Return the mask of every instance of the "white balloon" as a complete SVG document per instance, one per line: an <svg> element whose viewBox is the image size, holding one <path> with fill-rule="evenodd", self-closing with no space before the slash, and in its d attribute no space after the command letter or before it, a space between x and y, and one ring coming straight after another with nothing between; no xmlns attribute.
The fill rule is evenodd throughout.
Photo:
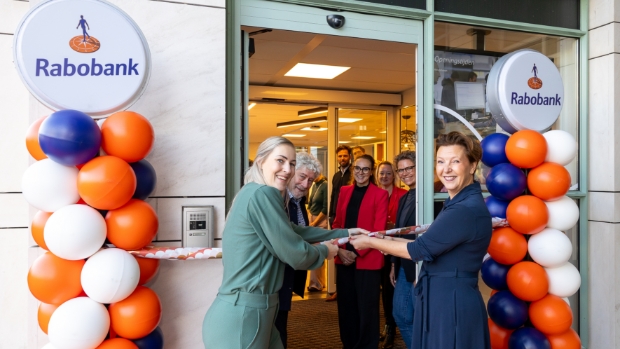
<svg viewBox="0 0 620 349"><path fill-rule="evenodd" d="M86 294L95 301L108 304L123 300L133 292L137 286L140 276L140 271L138 263L132 255L122 249L114 248L98 251L86 261L81 273L81 284Z"/></svg>
<svg viewBox="0 0 620 349"><path fill-rule="evenodd" d="M573 251L570 239L561 231L554 229L547 228L539 233L530 236L528 243L528 251L533 260L537 263L546 268L559 267L568 261Z"/></svg>
<svg viewBox="0 0 620 349"><path fill-rule="evenodd" d="M87 297L79 297L67 301L58 307L51 316L48 326L48 336L51 343L56 349L93 349L99 346L105 338L109 330L110 320L107 309L101 304Z"/></svg>
<svg viewBox="0 0 620 349"><path fill-rule="evenodd" d="M578 145L574 137L568 132L560 130L552 130L543 134L547 142L547 148L548 146L547 155L545 161L548 162L553 162L564 166L570 163L574 159L577 154Z"/></svg>
<svg viewBox="0 0 620 349"><path fill-rule="evenodd" d="M549 293L561 297L569 297L576 293L580 287L581 281L580 273L575 266L568 262L561 266L553 268L545 268L549 282Z"/></svg>
<svg viewBox="0 0 620 349"><path fill-rule="evenodd" d="M69 260L74 260L83 259L89 257L99 250L105 241L107 230L105 220L98 211L86 205L75 204L66 206L53 213L49 218L44 227L44 240L50 252L61 258Z"/></svg>
<svg viewBox="0 0 620 349"><path fill-rule="evenodd" d="M22 191L25 198L28 203L38 209L47 212L53 212L67 205L76 203L80 198L78 193L77 182L78 169L74 167L63 166L49 159L43 159L32 164L25 172L22 178Z"/></svg>
<svg viewBox="0 0 620 349"><path fill-rule="evenodd" d="M43 347L41 348L44 349L57 349L51 344L53 343L49 343L47 344Z"/></svg>
<svg viewBox="0 0 620 349"><path fill-rule="evenodd" d="M575 201L564 195L562 198L552 201L545 201L549 213L549 217L547 227L563 231L568 230L575 226L579 218L579 209Z"/></svg>

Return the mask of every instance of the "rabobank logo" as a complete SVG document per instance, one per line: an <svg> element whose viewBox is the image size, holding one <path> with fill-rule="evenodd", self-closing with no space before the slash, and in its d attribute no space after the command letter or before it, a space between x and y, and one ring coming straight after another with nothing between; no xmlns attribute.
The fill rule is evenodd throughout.
<svg viewBox="0 0 620 349"><path fill-rule="evenodd" d="M73 37L69 42L69 46L75 51L81 53L92 53L98 51L101 45L98 39L90 35L87 30L90 30L90 27L87 21L82 14L80 15L80 19L76 28L77 29L81 28L83 34Z"/></svg>
<svg viewBox="0 0 620 349"><path fill-rule="evenodd" d="M529 87L535 90L536 90L540 89L543 85L543 84L542 80L538 77L538 69L535 63L534 62L533 67L531 72L535 75L529 79L527 83Z"/></svg>

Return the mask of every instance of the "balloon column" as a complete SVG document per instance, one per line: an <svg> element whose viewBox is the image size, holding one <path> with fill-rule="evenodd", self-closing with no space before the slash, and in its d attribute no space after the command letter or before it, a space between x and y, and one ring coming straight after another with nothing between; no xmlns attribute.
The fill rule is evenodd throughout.
<svg viewBox="0 0 620 349"><path fill-rule="evenodd" d="M520 130L510 136L498 133L489 135L482 140L483 156L482 161L488 166L492 167L486 179L488 191L492 194L485 200L492 216L506 218L510 226L494 230L488 250L490 257L484 261L481 272L483 281L494 290L488 303L489 327L492 349L580 349L581 345L579 337L571 328L573 317L571 309L566 298L576 293L580 286L581 280L579 272L569 261L572 251L571 242L563 231L572 228L578 222L579 210L574 201L566 196L572 179L564 166L571 162L577 153L577 143L571 135L564 131L554 130L542 134L531 130Z"/></svg>
<svg viewBox="0 0 620 349"><path fill-rule="evenodd" d="M61 349L129 348L152 349L163 349L163 338L158 327L161 317L161 303L156 293L144 286L158 271L159 260L138 260L126 251L141 248L150 243L158 230L158 219L154 210L144 201L153 191L156 182L155 169L144 159L151 150L154 139L153 128L147 119L135 112L118 112L108 117L100 126L89 116L76 110L62 110L36 121L28 130L26 141L29 152L37 161L28 168L22 177L22 191L29 204L40 210L34 217L31 226L32 236L39 246L47 251L34 261L28 273L28 286L33 296L41 302L38 312L40 329L48 335L50 342L46 348ZM106 239L115 247L104 246ZM107 155L99 156L101 148Z"/></svg>

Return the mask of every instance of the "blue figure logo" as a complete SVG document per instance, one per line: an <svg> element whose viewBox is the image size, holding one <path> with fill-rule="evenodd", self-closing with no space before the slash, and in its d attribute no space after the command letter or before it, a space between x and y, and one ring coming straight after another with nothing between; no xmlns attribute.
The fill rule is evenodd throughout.
<svg viewBox="0 0 620 349"><path fill-rule="evenodd" d="M90 27L83 15L80 15L80 19L75 29L82 28L82 35L79 35L72 38L69 43L70 47L75 51L81 53L92 53L97 51L100 47L100 43L98 39L90 35L86 30L90 31Z"/></svg>
<svg viewBox="0 0 620 349"><path fill-rule="evenodd" d="M77 27L76 25L76 29L81 26L83 33L83 42L86 42L87 35L90 40L90 36L87 32L86 30L87 26L89 31L90 29L90 28L87 21L84 19L83 15L80 15L81 20L80 18L79 22Z"/></svg>
<svg viewBox="0 0 620 349"><path fill-rule="evenodd" d="M534 63L532 71L534 75L534 77L537 77L538 70L535 64L536 63Z"/></svg>

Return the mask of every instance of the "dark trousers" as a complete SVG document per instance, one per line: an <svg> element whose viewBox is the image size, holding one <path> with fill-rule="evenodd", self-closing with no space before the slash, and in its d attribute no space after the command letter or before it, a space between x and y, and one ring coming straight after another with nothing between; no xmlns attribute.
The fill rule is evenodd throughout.
<svg viewBox="0 0 620 349"><path fill-rule="evenodd" d="M355 270L355 264L348 266L336 264L337 271L336 278L338 297L338 310L340 334L344 349L377 349L379 344L379 306L381 275L381 270Z"/></svg>
<svg viewBox="0 0 620 349"><path fill-rule="evenodd" d="M386 323L388 325L395 328L396 324L393 315L393 309L394 287L391 282L389 276L391 269L392 264L390 255L385 255L385 264L381 271L381 284L382 302Z"/></svg>
<svg viewBox="0 0 620 349"><path fill-rule="evenodd" d="M287 348L287 324L289 311L278 310L275 321L275 326L279 332L281 340L285 349Z"/></svg>

